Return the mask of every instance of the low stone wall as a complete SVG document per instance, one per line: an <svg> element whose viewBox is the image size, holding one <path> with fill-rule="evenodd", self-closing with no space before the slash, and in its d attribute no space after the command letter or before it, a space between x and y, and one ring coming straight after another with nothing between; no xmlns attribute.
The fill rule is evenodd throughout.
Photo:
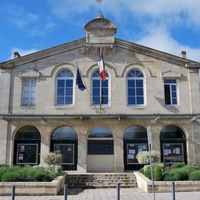
<svg viewBox="0 0 200 200"><path fill-rule="evenodd" d="M0 196L10 196L12 193L12 187L15 186L15 195L21 196L27 195L25 196L44 195L57 195L64 187L66 174L58 177L51 182L0 182Z"/></svg>
<svg viewBox="0 0 200 200"><path fill-rule="evenodd" d="M200 181L174 181L175 185L175 191L178 192L185 192L200 191ZM152 181L150 180L142 174L138 172L134 172L137 181L138 187L139 188L148 193L152 192ZM172 190L172 181L154 181L154 190L156 193L171 192Z"/></svg>

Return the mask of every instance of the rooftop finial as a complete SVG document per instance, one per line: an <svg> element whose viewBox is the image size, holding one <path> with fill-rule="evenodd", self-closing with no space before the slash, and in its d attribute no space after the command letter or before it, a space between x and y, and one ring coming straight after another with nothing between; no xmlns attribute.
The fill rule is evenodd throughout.
<svg viewBox="0 0 200 200"><path fill-rule="evenodd" d="M99 7L100 10L100 15L101 13L101 4L103 0L96 0L97 4L98 2L99 4L100 9Z"/></svg>

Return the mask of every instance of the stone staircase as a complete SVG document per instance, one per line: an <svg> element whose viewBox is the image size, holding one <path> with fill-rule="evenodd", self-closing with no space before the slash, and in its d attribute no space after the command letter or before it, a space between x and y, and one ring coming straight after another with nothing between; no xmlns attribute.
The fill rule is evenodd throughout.
<svg viewBox="0 0 200 200"><path fill-rule="evenodd" d="M120 183L120 187L123 188L130 188L137 187L137 182L134 173L87 173L85 174L68 174L66 177L65 185L66 184L67 184L69 189L80 189L99 188L115 188L117 187L117 183Z"/></svg>

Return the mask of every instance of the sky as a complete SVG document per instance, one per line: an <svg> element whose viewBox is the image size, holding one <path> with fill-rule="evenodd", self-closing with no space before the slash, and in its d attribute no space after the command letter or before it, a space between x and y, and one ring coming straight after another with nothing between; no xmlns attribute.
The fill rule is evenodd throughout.
<svg viewBox="0 0 200 200"><path fill-rule="evenodd" d="M117 27L117 32L115 37L131 42L142 45L165 52L178 56L180 55L181 51L186 51L188 59L200 62L200 1L198 0L109 0L104 0L99 3L94 0L16 0L1 0L0 13L0 63L13 58L13 52L18 51L21 56L46 49L69 42L80 39L85 37L84 29L84 25L91 20L97 17L100 12L106 18L112 21Z"/></svg>

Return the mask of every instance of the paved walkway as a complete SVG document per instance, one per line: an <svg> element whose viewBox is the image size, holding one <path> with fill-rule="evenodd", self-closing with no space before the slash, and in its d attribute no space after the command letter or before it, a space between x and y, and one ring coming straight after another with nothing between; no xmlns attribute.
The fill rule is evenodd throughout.
<svg viewBox="0 0 200 200"><path fill-rule="evenodd" d="M84 190L68 190L67 200L117 200L117 190L115 189L88 189ZM146 193L142 191L139 189L121 189L120 192L120 200L154 200L154 197L152 193ZM17 196L16 195L15 200L64 200L64 195L59 195L61 196ZM177 192L175 195L175 199L178 200L200 200L200 192ZM156 193L155 196L155 200L172 200L172 194L170 193ZM0 200L12 200L11 196L0 196Z"/></svg>

